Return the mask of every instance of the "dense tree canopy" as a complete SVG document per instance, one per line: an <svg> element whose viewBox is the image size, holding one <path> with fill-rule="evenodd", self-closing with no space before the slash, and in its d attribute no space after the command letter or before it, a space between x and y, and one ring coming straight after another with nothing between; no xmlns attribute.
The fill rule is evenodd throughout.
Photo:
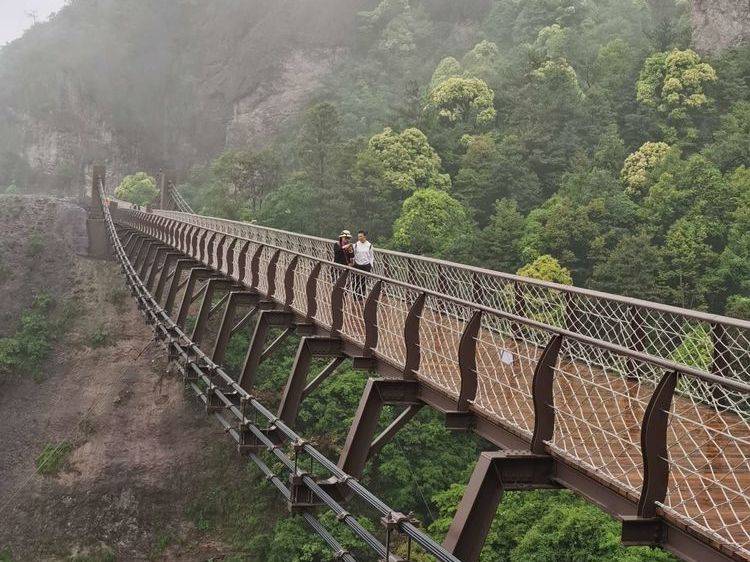
<svg viewBox="0 0 750 562"><path fill-rule="evenodd" d="M139 172L132 175L126 176L115 190L115 197L128 202L138 205L146 205L151 203L155 200L159 193L155 179L144 172Z"/></svg>

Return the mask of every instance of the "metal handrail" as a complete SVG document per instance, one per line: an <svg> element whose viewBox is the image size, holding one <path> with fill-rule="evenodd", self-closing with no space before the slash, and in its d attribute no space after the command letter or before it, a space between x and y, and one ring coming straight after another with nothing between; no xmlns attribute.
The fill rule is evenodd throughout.
<svg viewBox="0 0 750 562"><path fill-rule="evenodd" d="M395 256L419 262L434 264L479 274L489 277L536 286L565 293L575 294L597 299L601 299L677 315L714 324L718 323L727 326L750 330L750 321L675 306L651 301L562 284L496 271L469 265L446 261L441 259L415 255L388 249L375 248L376 257L378 254ZM193 216L202 219L291 236L316 242L331 245L336 241L320 237L296 233L257 224L179 211L153 210L154 214L168 217L183 218L178 215Z"/></svg>
<svg viewBox="0 0 750 562"><path fill-rule="evenodd" d="M626 347L588 336L529 318L511 313L492 307L463 299L370 272L356 270L356 274L438 298L464 307L494 315L510 321L583 343L624 357L638 360L668 370L672 370L712 384L718 384L745 394L750 394L750 384L719 376L706 372L691 366L682 364L643 352L635 351ZM329 267L342 270L351 270L348 266L257 240L237 235L230 235L237 239L264 246L324 264ZM159 213L149 213L141 211L131 210L131 212L138 213L143 218ZM219 234L227 234L210 227L201 226L202 229Z"/></svg>

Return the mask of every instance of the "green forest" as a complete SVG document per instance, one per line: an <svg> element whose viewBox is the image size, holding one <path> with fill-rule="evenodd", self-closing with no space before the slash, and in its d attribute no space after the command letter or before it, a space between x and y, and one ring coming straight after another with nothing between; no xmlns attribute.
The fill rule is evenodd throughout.
<svg viewBox="0 0 750 562"><path fill-rule="evenodd" d="M232 150L219 155L210 165L193 171L183 191L196 210L215 216L257 220L261 224L333 238L342 228L367 229L376 245L514 273L520 269L555 281L746 318L750 313L750 47L740 47L703 57L690 49L689 3L668 1L498 0L491 5L432 1L384 0L372 10L359 13L355 44L311 100L298 122L264 150ZM467 50L446 52L441 42L451 21L465 21L474 46Z"/></svg>

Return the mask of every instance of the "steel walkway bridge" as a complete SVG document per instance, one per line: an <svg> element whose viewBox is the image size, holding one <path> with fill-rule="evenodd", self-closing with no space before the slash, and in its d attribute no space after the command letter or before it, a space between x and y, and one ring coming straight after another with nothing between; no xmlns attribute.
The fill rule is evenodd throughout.
<svg viewBox="0 0 750 562"><path fill-rule="evenodd" d="M257 463L294 511L300 513L342 560L352 560L314 515L329 508L382 560L405 560L415 545L440 561L476 562L504 491L567 487L622 521L622 542L632 545L659 545L688 561L750 560L750 322L389 251L378 251L372 275L332 263L332 241L192 213L166 180L162 181L162 207L184 210L138 210L106 196L103 167L94 169L90 229L93 247L106 235L145 316L194 391L237 443L239 451ZM472 431L498 447L496 452L482 452L447 536L441 545L419 530L409 518L386 505L358 481L368 460L425 405L444 414L447 427L457 431ZM332 462L296 433L295 422L301 402L348 357L358 369L372 371L338 462ZM272 412L253 396L253 380L259 365L293 331L302 338L277 411ZM229 340L253 319L254 328L241 373L233 379L222 367ZM365 530L343 506L353 497L381 514L384 530L380 538ZM396 405L402 413L377 436L378 418L384 405ZM327 366L317 376L308 376L313 358L328 358ZM272 330L282 335L267 343Z"/></svg>

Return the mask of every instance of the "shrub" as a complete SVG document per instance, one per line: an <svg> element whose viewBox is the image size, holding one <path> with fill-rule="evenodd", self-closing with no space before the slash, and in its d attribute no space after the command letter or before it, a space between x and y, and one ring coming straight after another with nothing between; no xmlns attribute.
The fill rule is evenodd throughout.
<svg viewBox="0 0 750 562"><path fill-rule="evenodd" d="M47 357L51 349L52 327L49 318L53 303L52 298L46 294L39 294L29 309L22 314L19 328L13 336L0 339L0 373L8 373L17 372L23 374L33 373Z"/></svg>
<svg viewBox="0 0 750 562"><path fill-rule="evenodd" d="M156 186L156 181L144 172L139 172L133 175L126 176L115 190L115 196L120 199L138 205L147 205L154 201L159 192Z"/></svg>
<svg viewBox="0 0 750 562"><path fill-rule="evenodd" d="M44 475L56 475L64 465L67 459L68 455L72 452L73 448L71 444L67 441L63 441L57 444L48 443L44 448L42 452L36 459L36 463L37 473Z"/></svg>

